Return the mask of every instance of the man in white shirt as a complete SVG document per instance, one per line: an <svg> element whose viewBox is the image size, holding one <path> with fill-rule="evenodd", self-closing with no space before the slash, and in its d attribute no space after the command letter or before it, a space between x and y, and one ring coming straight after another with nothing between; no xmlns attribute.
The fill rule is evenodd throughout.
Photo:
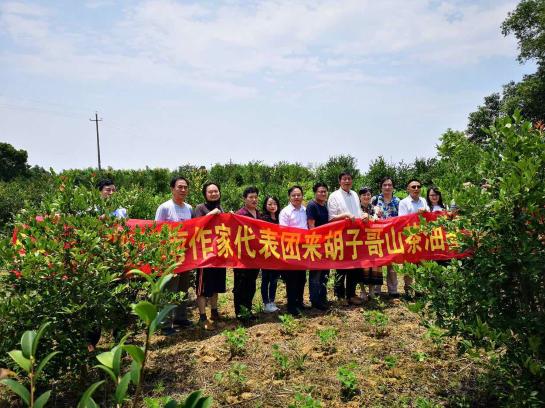
<svg viewBox="0 0 545 408"><path fill-rule="evenodd" d="M411 179L407 184L407 188L408 196L400 201L399 206L399 216L411 214L420 214L429 210L426 200L420 196L421 188L421 182L417 179ZM405 296L409 297L409 295L413 281L411 276L404 275L404 284Z"/></svg>
<svg viewBox="0 0 545 408"><path fill-rule="evenodd" d="M302 205L303 195L303 191L302 187L295 185L288 190L289 204L279 213L279 225L299 228L308 230L306 208ZM304 305L303 299L306 280L306 270L289 270L282 273L286 285L287 309L290 314L294 316L300 316L300 311L309 308Z"/></svg>
<svg viewBox="0 0 545 408"><path fill-rule="evenodd" d="M420 196L421 188L421 182L417 179L411 179L407 184L407 191L409 194L406 198L402 199L399 204L399 210L398 215L400 216L404 215L422 213L429 210L426 200Z"/></svg>
<svg viewBox="0 0 545 408"><path fill-rule="evenodd" d="M353 220L364 217L361 209L359 197L357 193L351 189L353 184L352 176L349 172L345 171L339 174L338 179L340 188L330 195L327 203L329 219L330 222L346 218ZM336 269L334 292L338 299L347 299L349 303L357 305L361 304L362 300L356 296L356 286L361 275L361 269L352 269L344 270Z"/></svg>
<svg viewBox="0 0 545 408"><path fill-rule="evenodd" d="M176 222L188 220L192 218L192 207L185 202L189 189L189 183L187 179L181 176L176 176L170 182L170 186L172 194L172 198L159 206L156 212L155 221L165 221ZM190 285L192 270L178 274L170 280L166 287L173 292L184 292L184 299L176 307L172 313L172 319L169 327L164 327L162 332L166 335L174 333L174 325L182 327L189 327L193 324L188 320L187 313L187 296Z"/></svg>

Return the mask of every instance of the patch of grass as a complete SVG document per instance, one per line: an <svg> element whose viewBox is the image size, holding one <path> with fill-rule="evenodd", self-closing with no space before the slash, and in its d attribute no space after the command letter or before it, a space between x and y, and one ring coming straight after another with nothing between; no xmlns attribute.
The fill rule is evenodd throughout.
<svg viewBox="0 0 545 408"><path fill-rule="evenodd" d="M341 399L346 402L354 398L359 392L358 383L357 377L354 371L357 367L356 363L353 362L342 366L338 368L337 373L337 379L339 380L341 387Z"/></svg>
<svg viewBox="0 0 545 408"><path fill-rule="evenodd" d="M292 403L288 405L288 408L322 408L321 403L317 400L313 399L311 395L307 394L304 394L297 392L294 397L294 399Z"/></svg>
<svg viewBox="0 0 545 408"><path fill-rule="evenodd" d="M390 355L389 355L384 358L384 362L387 367L387 368L392 369L396 367L397 363L397 357Z"/></svg>
<svg viewBox="0 0 545 408"><path fill-rule="evenodd" d="M333 327L329 327L321 330L317 330L317 334L321 348L328 353L332 353L336 351L335 345L338 335L337 329Z"/></svg>

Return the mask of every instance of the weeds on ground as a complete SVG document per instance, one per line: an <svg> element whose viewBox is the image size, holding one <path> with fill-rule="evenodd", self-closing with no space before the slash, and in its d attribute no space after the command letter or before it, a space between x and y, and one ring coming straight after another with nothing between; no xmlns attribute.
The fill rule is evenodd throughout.
<svg viewBox="0 0 545 408"><path fill-rule="evenodd" d="M229 348L230 358L238 356L244 355L246 350L246 344L248 339L248 335L245 328L239 327L233 330L225 330L224 334L226 338L226 343Z"/></svg>
<svg viewBox="0 0 545 408"><path fill-rule="evenodd" d="M412 354L413 361L414 360L418 362L424 362L427 358L428 357L426 353L418 351L413 353Z"/></svg>
<svg viewBox="0 0 545 408"><path fill-rule="evenodd" d="M397 357L390 355L389 355L384 358L384 362L386 366L388 369L392 369L396 367L398 359Z"/></svg>
<svg viewBox="0 0 545 408"><path fill-rule="evenodd" d="M235 363L225 372L219 371L214 374L214 380L219 384L223 386L227 389L234 395L239 395L245 390L247 381L248 379L246 375L247 367L245 364L239 363Z"/></svg>
<svg viewBox="0 0 545 408"><path fill-rule="evenodd" d="M308 355L306 354L300 354L294 351L294 355L291 359L288 354L281 351L279 344L272 344L272 355L277 365L277 369L275 372L275 378L282 379L287 378L292 370L302 371Z"/></svg>
<svg viewBox="0 0 545 408"><path fill-rule="evenodd" d="M304 394L297 392L294 397L294 401L288 405L288 408L323 408L320 402L312 398L312 396L308 394Z"/></svg>
<svg viewBox="0 0 545 408"><path fill-rule="evenodd" d="M353 362L342 366L338 368L337 375L337 379L339 380L341 387L341 398L344 402L348 401L352 399L358 394L359 390L358 385L358 381L356 375L354 371L357 366L356 363Z"/></svg>
<svg viewBox="0 0 545 408"><path fill-rule="evenodd" d="M383 337L388 334L387 324L389 319L387 315L381 311L377 310L372 310L368 311L364 311L364 316L366 320L371 326L374 337Z"/></svg>
<svg viewBox="0 0 545 408"><path fill-rule="evenodd" d="M336 328L332 327L316 331L319 340L320 346L324 352L329 353L333 353L336 351L335 342L337 338L338 333Z"/></svg>
<svg viewBox="0 0 545 408"><path fill-rule="evenodd" d="M281 332L284 334L292 336L299 330L300 325L299 323L292 315L288 314L284 314L279 316L279 318L281 322Z"/></svg>

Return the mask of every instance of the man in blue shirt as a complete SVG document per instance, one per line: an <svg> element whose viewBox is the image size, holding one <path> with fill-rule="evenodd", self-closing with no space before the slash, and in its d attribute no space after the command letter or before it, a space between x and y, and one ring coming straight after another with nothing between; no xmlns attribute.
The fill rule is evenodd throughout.
<svg viewBox="0 0 545 408"><path fill-rule="evenodd" d="M313 187L315 198L308 203L306 209L308 228L311 229L327 224L328 220L328 210L327 206L328 192L328 186L324 183L318 181ZM312 306L320 310L328 310L327 295L327 285L329 274L329 270L309 270L309 293Z"/></svg>

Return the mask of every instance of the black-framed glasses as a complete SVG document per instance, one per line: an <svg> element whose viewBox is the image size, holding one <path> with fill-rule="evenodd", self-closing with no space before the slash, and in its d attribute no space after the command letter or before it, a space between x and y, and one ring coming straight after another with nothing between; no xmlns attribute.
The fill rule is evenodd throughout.
<svg viewBox="0 0 545 408"><path fill-rule="evenodd" d="M409 186L409 188L417 190L415 189L421 189L421 185L411 185L413 186Z"/></svg>

